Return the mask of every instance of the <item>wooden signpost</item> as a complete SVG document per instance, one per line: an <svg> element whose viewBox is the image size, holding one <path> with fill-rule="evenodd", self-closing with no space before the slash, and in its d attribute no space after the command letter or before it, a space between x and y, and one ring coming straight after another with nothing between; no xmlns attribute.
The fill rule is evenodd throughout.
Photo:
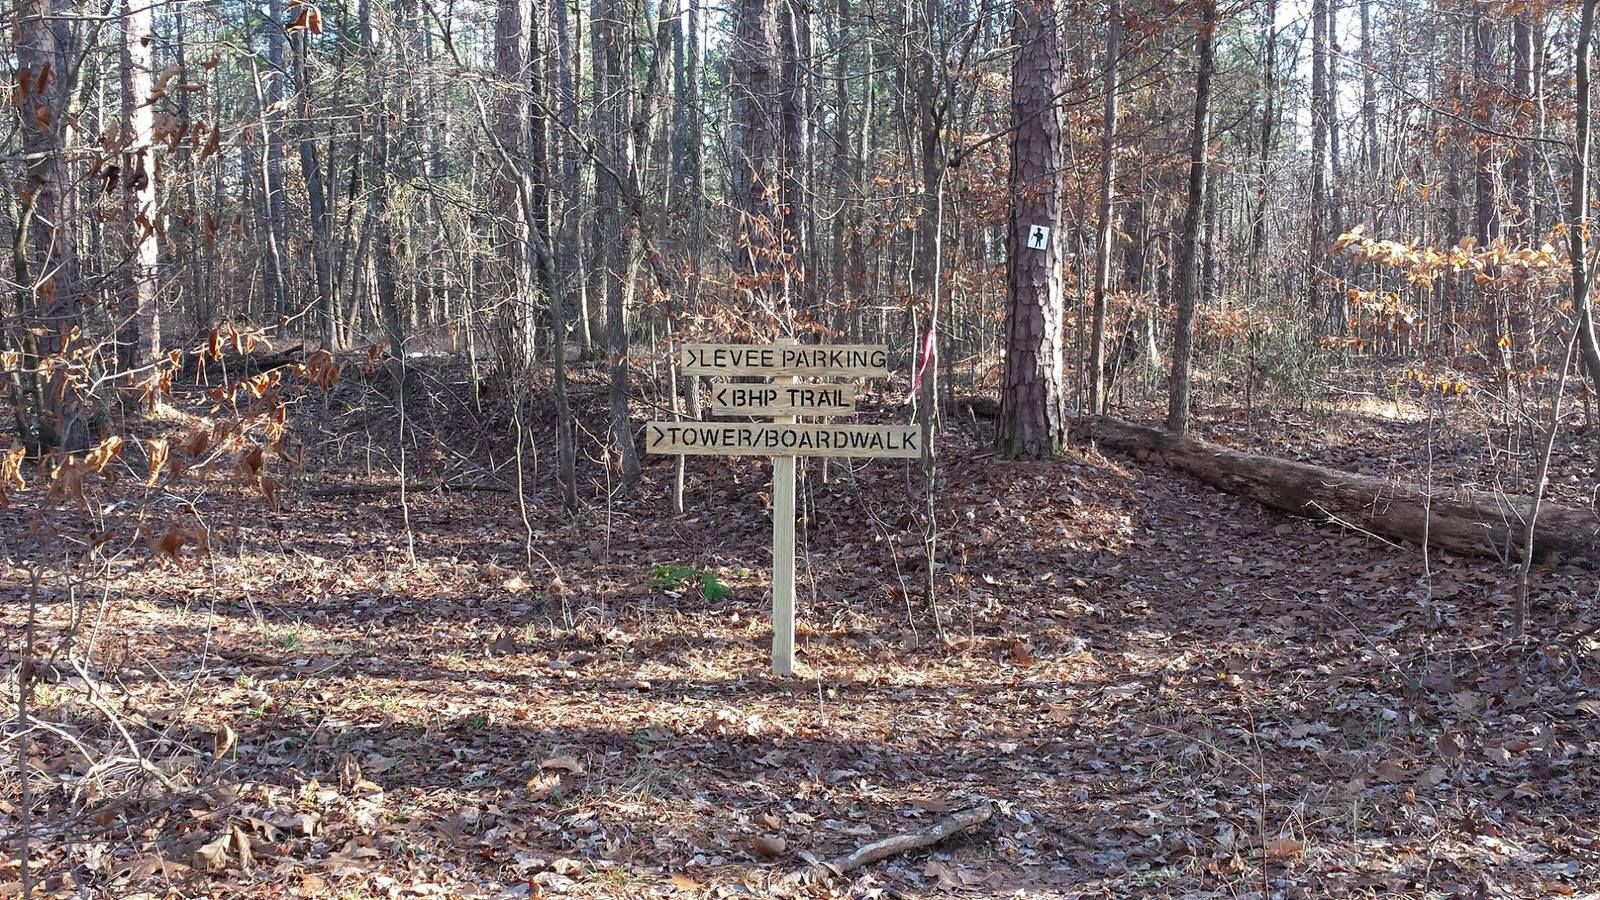
<svg viewBox="0 0 1600 900"><path fill-rule="evenodd" d="M772 418L771 422L652 421L646 424L646 453L656 454L717 455L765 455L773 457L773 671L788 676L794 670L795 600L794 584L795 460L802 456L892 458L919 458L922 454L922 435L919 427L842 424L797 424L797 417L829 417L855 414L856 389L850 384L801 384L801 377L887 377L888 351L882 345L803 345L789 338L770 345L687 344L681 348L680 374L711 377L760 376L774 379L768 383L713 382L709 409L712 415Z"/></svg>

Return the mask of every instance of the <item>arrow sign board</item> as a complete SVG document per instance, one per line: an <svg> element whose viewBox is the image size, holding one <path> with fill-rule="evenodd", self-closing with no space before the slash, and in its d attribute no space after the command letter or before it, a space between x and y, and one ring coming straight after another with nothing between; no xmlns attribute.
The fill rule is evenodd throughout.
<svg viewBox="0 0 1600 900"><path fill-rule="evenodd" d="M733 456L918 458L921 454L921 432L919 426L902 426L679 422L652 421L646 425L646 453Z"/></svg>
<svg viewBox="0 0 1600 900"><path fill-rule="evenodd" d="M855 411L855 387L851 385L767 384L752 384L717 382L710 387L712 415L737 415L761 417L800 416L805 417L853 415Z"/></svg>
<svg viewBox="0 0 1600 900"><path fill-rule="evenodd" d="M793 338L779 338L772 345L687 344L680 349L679 374L691 376L758 376L774 379L771 383L717 381L711 385L712 414L772 417L777 421L749 423L685 421L653 421L646 424L646 453L654 454L721 456L772 456L772 668L779 675L792 675L795 668L795 522L797 457L834 457L919 458L925 450L921 427L838 424L798 424L796 418L854 414L855 388L844 384L800 384L803 377L887 377L889 355L885 345L803 345Z"/></svg>
<svg viewBox="0 0 1600 900"><path fill-rule="evenodd" d="M888 351L885 345L813 345L791 344L759 345L686 344L681 349L679 374L694 376L729 376L733 375L784 376L888 377Z"/></svg>

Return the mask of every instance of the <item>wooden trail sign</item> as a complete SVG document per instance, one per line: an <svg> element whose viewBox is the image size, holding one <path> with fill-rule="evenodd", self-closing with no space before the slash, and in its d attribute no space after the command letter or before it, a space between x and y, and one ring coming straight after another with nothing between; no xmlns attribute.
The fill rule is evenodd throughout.
<svg viewBox="0 0 1600 900"><path fill-rule="evenodd" d="M696 422L649 422L646 431L646 449L647 453L699 455L919 458L921 454L921 431L917 426Z"/></svg>
<svg viewBox="0 0 1600 900"><path fill-rule="evenodd" d="M840 384L770 384L714 382L710 389L711 401L710 408L712 415L765 417L786 416L842 416L855 414L855 386Z"/></svg>
<svg viewBox="0 0 1600 900"><path fill-rule="evenodd" d="M698 376L720 376L743 375L774 377L786 376L849 377L888 377L888 347L881 345L809 345L779 343L772 345L685 344L681 349L679 370L681 375Z"/></svg>
<svg viewBox="0 0 1600 900"><path fill-rule="evenodd" d="M712 383L710 412L714 415L773 417L772 423L653 421L646 424L646 453L657 454L710 455L769 455L773 457L773 637L772 664L775 674L790 676L794 669L795 599L795 463L798 456L890 458L919 458L924 452L922 430L916 426L886 426L843 424L797 424L797 416L832 416L854 414L856 393L852 385L799 383L799 377L887 377L888 348L880 345L802 345L791 339L782 339L772 345L687 344L681 350L679 373L694 376L765 376L775 379L770 383Z"/></svg>

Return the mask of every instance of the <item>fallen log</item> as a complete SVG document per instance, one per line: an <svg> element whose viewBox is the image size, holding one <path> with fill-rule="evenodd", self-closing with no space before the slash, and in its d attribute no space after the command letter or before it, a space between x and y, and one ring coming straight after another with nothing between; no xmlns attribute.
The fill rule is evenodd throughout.
<svg viewBox="0 0 1600 900"><path fill-rule="evenodd" d="M196 379L204 372L217 377L224 371L234 377L245 376L265 372L304 361L305 354L304 345L298 344L279 351L238 355L229 347L220 360L212 360L197 354L186 355L179 374L186 380Z"/></svg>
<svg viewBox="0 0 1600 900"><path fill-rule="evenodd" d="M1164 430L1105 417L1078 420L1076 430L1089 436L1099 447L1155 461L1223 490L1285 512L1346 525L1380 535L1459 554L1510 560L1520 557L1532 497L1473 490L1434 490L1431 495L1413 485L1260 454L1232 450L1193 439L1177 440ZM1560 561L1592 568L1600 563L1600 517L1591 509L1557 505L1546 501L1541 504L1534 537L1534 557L1540 561Z"/></svg>
<svg viewBox="0 0 1600 900"><path fill-rule="evenodd" d="M932 846L954 835L976 827L989 819L993 809L987 802L954 813L921 830L894 835L862 846L849 853L826 862L825 867L834 873L841 875L901 853Z"/></svg>

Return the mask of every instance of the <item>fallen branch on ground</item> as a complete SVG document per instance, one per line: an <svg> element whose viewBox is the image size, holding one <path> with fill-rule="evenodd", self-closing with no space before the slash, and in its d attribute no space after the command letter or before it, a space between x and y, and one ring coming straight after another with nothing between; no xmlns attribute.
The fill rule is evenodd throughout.
<svg viewBox="0 0 1600 900"><path fill-rule="evenodd" d="M851 852L825 863L824 867L840 875L899 854L931 846L986 822L992 816L992 807L985 803L952 814L919 831L899 834L864 845Z"/></svg>

